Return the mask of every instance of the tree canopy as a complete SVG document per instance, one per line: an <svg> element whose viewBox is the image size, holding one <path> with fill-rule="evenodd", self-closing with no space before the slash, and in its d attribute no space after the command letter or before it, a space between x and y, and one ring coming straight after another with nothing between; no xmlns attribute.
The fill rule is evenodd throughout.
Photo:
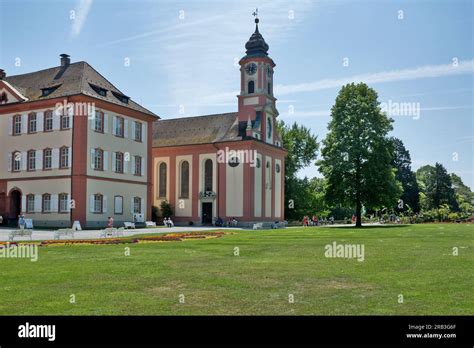
<svg viewBox="0 0 474 348"><path fill-rule="evenodd" d="M401 193L401 185L396 181L395 174L396 170L392 167L393 155L393 143L387 136L388 132L392 130L392 121L380 109L376 92L363 83L356 84L352 83L342 87L331 110L331 120L328 126L329 132L323 142L322 159L318 163L321 171L326 179L326 200L331 203L355 206L357 218L356 226L360 227L362 206L372 209L395 205Z"/></svg>

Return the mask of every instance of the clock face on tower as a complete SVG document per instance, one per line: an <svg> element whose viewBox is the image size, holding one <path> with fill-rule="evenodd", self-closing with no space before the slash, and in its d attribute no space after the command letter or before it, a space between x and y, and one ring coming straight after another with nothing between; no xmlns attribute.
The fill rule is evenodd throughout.
<svg viewBox="0 0 474 348"><path fill-rule="evenodd" d="M248 75L252 75L256 73L257 69L257 65L255 63L251 63L249 64L245 67L245 71L246 71Z"/></svg>

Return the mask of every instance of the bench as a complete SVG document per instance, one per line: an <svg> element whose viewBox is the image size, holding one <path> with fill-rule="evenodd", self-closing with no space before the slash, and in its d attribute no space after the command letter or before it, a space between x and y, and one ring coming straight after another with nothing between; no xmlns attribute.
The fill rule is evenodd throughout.
<svg viewBox="0 0 474 348"><path fill-rule="evenodd" d="M29 236L31 241L32 237L32 230L25 229L21 229L19 230L12 230L9 234L9 240L12 241L14 240L14 237L19 236Z"/></svg>
<svg viewBox="0 0 474 348"><path fill-rule="evenodd" d="M135 229L135 223L129 222L124 222L124 227L127 229Z"/></svg>
<svg viewBox="0 0 474 348"><path fill-rule="evenodd" d="M253 226L253 230L262 229L263 227L263 223L254 223Z"/></svg>
<svg viewBox="0 0 474 348"><path fill-rule="evenodd" d="M66 229L60 229L56 231L55 231L54 235L54 239L60 239L61 236L70 236L73 238L74 238L74 234L75 230L70 228Z"/></svg>
<svg viewBox="0 0 474 348"><path fill-rule="evenodd" d="M111 237L115 237L124 236L124 227L119 227L121 228L107 228L101 231L100 236L102 238Z"/></svg>
<svg viewBox="0 0 474 348"><path fill-rule="evenodd" d="M276 222L272 224L272 229L286 228L287 223L283 221L278 221L280 222Z"/></svg>

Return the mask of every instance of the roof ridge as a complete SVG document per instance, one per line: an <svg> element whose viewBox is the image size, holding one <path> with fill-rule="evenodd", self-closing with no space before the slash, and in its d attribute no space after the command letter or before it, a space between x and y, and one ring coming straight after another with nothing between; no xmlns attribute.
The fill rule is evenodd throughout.
<svg viewBox="0 0 474 348"><path fill-rule="evenodd" d="M44 69L34 71L26 73L14 75L8 75L4 78L7 80L9 78L22 76L26 75L33 74L50 70L61 68L60 64L59 66L52 67ZM87 64L87 62L83 61L79 61L77 62L71 63L68 65L75 65L80 63L84 63Z"/></svg>
<svg viewBox="0 0 474 348"><path fill-rule="evenodd" d="M179 120L183 120L197 118L208 117L215 116L234 115L238 113L237 111L235 112L219 113L215 114L199 115L196 116L180 117L168 119L160 119L159 122L174 121Z"/></svg>

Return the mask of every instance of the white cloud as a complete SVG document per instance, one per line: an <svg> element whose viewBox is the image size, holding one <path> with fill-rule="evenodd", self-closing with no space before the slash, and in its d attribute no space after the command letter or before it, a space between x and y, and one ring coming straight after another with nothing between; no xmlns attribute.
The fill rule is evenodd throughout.
<svg viewBox="0 0 474 348"><path fill-rule="evenodd" d="M79 0L74 10L72 21L71 30L71 37L78 37L81 32L90 10L93 0Z"/></svg>
<svg viewBox="0 0 474 348"><path fill-rule="evenodd" d="M411 80L457 75L474 73L474 60L460 61L457 67L451 64L437 65L431 65L413 68L357 75L343 78L333 79L325 79L313 82L289 85L275 85L275 95L286 95L295 93L308 92L334 88L339 88L347 83L356 82L364 82L370 85L374 84L398 81Z"/></svg>

